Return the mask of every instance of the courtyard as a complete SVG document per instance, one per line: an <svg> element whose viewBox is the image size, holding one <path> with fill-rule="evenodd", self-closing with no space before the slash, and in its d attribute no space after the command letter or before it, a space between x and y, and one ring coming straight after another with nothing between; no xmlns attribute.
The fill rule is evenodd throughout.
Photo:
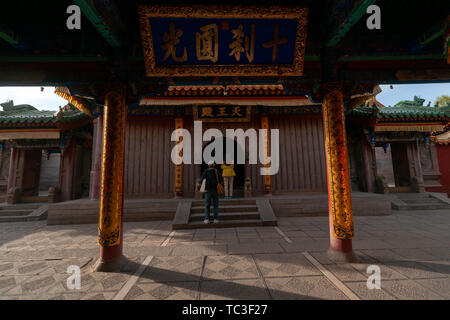
<svg viewBox="0 0 450 320"><path fill-rule="evenodd" d="M278 227L251 227L216 229L171 230L171 221L159 221L124 223L124 254L129 261L120 273L108 273L92 272L98 259L97 224L58 226L47 226L47 221L0 223L0 300L45 300L49 299L80 300L134 300L149 299L204 300L225 299L250 300L281 299L336 299L343 300L450 299L450 216L448 210L410 211L395 211L389 216L355 216L355 235L353 246L357 261L346 262L327 254L329 247L329 234L328 217L279 217ZM381 289L367 289L367 266L379 266L381 273ZM79 290L68 290L67 279L71 276L67 272L68 266L78 266L81 270L81 285Z"/></svg>

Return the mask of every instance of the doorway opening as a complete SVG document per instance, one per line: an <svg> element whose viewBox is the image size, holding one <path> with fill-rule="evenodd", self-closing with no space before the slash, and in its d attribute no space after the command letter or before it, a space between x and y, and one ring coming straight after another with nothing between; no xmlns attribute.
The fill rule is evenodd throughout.
<svg viewBox="0 0 450 320"><path fill-rule="evenodd" d="M238 191L235 196L240 196L244 189L245 181L245 164L237 164L237 156L238 148L241 148L235 139L233 140L234 150L234 170L236 174L233 184L233 189ZM226 142L227 138L222 137L223 141L223 157L222 162L225 163L226 157ZM201 168L201 172L207 169L207 163L203 162ZM214 138L204 146L203 151L207 146L215 141ZM216 166L220 173L222 172L221 165L217 164ZM212 151L212 156L215 157L215 150Z"/></svg>

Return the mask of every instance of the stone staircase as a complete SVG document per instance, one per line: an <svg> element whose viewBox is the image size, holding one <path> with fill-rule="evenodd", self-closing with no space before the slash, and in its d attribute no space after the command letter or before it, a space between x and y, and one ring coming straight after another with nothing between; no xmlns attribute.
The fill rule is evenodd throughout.
<svg viewBox="0 0 450 320"><path fill-rule="evenodd" d="M242 199L220 199L219 204L219 217L220 223L216 224L211 223L207 224L203 222L205 215L205 204L204 200L184 200L179 203L172 225L174 229L212 228L252 227L253 226L277 226L277 220L268 199ZM211 219L213 216L213 206L211 206Z"/></svg>
<svg viewBox="0 0 450 320"><path fill-rule="evenodd" d="M47 218L48 206L47 204L35 203L11 204L4 204L0 204L0 223L5 222L13 222L32 221L43 220Z"/></svg>
<svg viewBox="0 0 450 320"><path fill-rule="evenodd" d="M397 210L435 210L450 209L450 200L446 194L436 193L396 193L395 198L392 202L392 209Z"/></svg>

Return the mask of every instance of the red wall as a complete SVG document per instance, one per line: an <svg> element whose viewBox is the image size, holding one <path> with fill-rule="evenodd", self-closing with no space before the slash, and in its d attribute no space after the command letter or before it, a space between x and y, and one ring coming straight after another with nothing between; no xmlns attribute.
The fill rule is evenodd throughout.
<svg viewBox="0 0 450 320"><path fill-rule="evenodd" d="M61 201L67 201L72 200L72 192L73 172L75 143L72 140L65 150L61 162L60 171L60 175Z"/></svg>
<svg viewBox="0 0 450 320"><path fill-rule="evenodd" d="M450 145L436 145L436 148L439 166L440 174L441 172L440 182L442 186L441 188L427 188L427 191L440 192L447 193L450 197Z"/></svg>

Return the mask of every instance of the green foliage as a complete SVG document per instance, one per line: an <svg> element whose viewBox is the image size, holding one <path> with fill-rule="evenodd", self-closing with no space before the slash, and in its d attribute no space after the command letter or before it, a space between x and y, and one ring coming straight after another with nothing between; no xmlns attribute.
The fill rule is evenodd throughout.
<svg viewBox="0 0 450 320"><path fill-rule="evenodd" d="M450 96L448 95L442 95L438 97L437 96L435 103L438 107L444 107L450 105Z"/></svg>

